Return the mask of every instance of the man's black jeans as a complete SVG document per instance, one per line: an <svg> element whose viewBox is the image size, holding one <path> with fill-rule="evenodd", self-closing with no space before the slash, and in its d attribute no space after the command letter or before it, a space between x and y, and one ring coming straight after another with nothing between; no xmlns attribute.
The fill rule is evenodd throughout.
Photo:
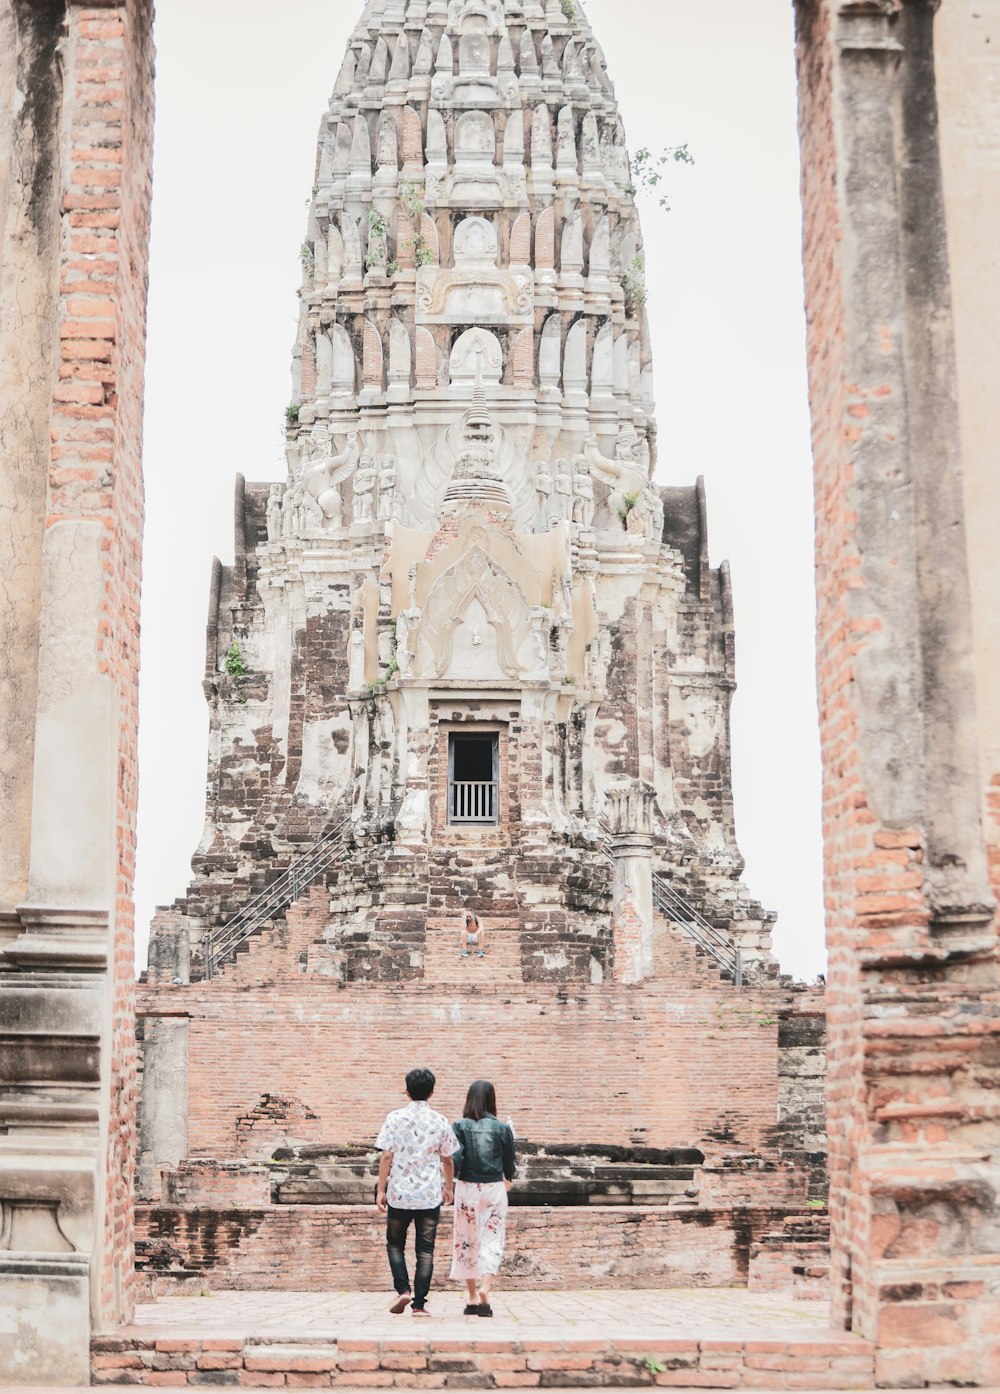
<svg viewBox="0 0 1000 1394"><path fill-rule="evenodd" d="M399 1295L411 1291L407 1269L405 1249L408 1230L412 1221L415 1231L416 1261L415 1281L413 1288L413 1308L418 1311L424 1307L433 1275L433 1255L441 1208L418 1210L398 1209L389 1205L387 1212L386 1229L387 1252L395 1290Z"/></svg>

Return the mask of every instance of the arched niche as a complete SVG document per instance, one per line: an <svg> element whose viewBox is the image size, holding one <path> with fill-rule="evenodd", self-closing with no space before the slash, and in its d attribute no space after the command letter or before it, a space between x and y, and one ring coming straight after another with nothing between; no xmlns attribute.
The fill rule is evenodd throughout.
<svg viewBox="0 0 1000 1394"><path fill-rule="evenodd" d="M496 229L491 221L484 217L474 216L463 219L456 228L453 243L455 268L488 269L496 267L499 249Z"/></svg>
<svg viewBox="0 0 1000 1394"><path fill-rule="evenodd" d="M449 386L472 390L475 384L477 371L481 371L484 386L499 386L503 371L503 353L499 338L483 328L476 327L465 331L458 337L453 346L449 363Z"/></svg>

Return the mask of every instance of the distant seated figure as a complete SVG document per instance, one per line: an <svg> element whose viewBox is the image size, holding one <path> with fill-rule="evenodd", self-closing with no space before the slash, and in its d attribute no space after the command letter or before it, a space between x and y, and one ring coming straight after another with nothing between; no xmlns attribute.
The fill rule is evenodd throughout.
<svg viewBox="0 0 1000 1394"><path fill-rule="evenodd" d="M468 957L470 952L475 952L481 958L485 957L486 934L474 912L466 911L464 915L463 927L461 933L461 946L460 957Z"/></svg>

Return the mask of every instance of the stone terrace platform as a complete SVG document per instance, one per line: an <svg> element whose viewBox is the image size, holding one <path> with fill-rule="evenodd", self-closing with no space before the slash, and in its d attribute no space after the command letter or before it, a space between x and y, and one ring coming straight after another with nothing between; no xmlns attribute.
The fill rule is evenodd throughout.
<svg viewBox="0 0 1000 1394"><path fill-rule="evenodd" d="M464 1298L452 1288L432 1292L432 1320L388 1314L389 1295L362 1293L219 1293L203 1298L165 1298L139 1307L134 1327L93 1341L93 1383L328 1388L376 1387L482 1389L660 1385L678 1388L805 1390L871 1388L874 1376L872 1348L861 1340L829 1328L825 1303L793 1300L790 1295L729 1290L522 1292L496 1294L493 1321L461 1316Z"/></svg>

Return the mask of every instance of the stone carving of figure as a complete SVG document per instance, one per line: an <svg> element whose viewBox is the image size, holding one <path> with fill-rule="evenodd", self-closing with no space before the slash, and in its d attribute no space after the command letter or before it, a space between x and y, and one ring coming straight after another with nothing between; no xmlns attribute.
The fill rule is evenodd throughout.
<svg viewBox="0 0 1000 1394"><path fill-rule="evenodd" d="M392 520L394 516L395 498L397 479L396 461L394 455L388 454L383 457L379 478L378 507L377 515L379 520L385 522Z"/></svg>
<svg viewBox="0 0 1000 1394"><path fill-rule="evenodd" d="M606 631L602 631L598 638L593 641L588 650L589 666L589 682L592 689L597 692L602 692L606 689L608 671L610 663L611 651L610 639Z"/></svg>
<svg viewBox="0 0 1000 1394"><path fill-rule="evenodd" d="M640 435L633 425L625 423L621 425L615 447L615 458L622 461L635 462L640 461Z"/></svg>
<svg viewBox="0 0 1000 1394"><path fill-rule="evenodd" d="M547 530L549 522L550 503L553 487L549 464L546 460L538 459L536 466L535 488L538 498L538 513L536 527L536 532L543 532Z"/></svg>
<svg viewBox="0 0 1000 1394"><path fill-rule="evenodd" d="M611 460L601 454L596 434L589 431L586 436L583 458L587 461L594 476L611 487L608 503L613 519L625 519L628 528L628 519L634 511L639 513L635 524L629 531L645 529L645 509L639 507L639 501L644 495L647 485L646 474L642 465L634 460L618 458ZM630 449L632 444L626 440L623 449Z"/></svg>
<svg viewBox="0 0 1000 1394"><path fill-rule="evenodd" d="M569 461L563 457L557 461L552 505L554 521L570 520L572 512L573 492L572 476Z"/></svg>
<svg viewBox="0 0 1000 1394"><path fill-rule="evenodd" d="M299 481L291 480L288 485L282 497L282 535L287 538L295 537L302 531L302 502L304 495L304 488Z"/></svg>
<svg viewBox="0 0 1000 1394"><path fill-rule="evenodd" d="M632 536L648 536L649 526L649 500L648 493L643 491L629 510L625 522L626 532Z"/></svg>
<svg viewBox="0 0 1000 1394"><path fill-rule="evenodd" d="M665 511L661 491L655 487L650 488L650 505L647 517L647 540L652 544L659 546L663 537L664 515Z"/></svg>
<svg viewBox="0 0 1000 1394"><path fill-rule="evenodd" d="M594 510L594 491L589 465L585 457L578 457L575 466L572 486L573 490L572 521L588 529L593 526Z"/></svg>
<svg viewBox="0 0 1000 1394"><path fill-rule="evenodd" d="M275 484L270 487L266 513L266 520L268 541L273 542L280 538L282 530L282 485Z"/></svg>
<svg viewBox="0 0 1000 1394"><path fill-rule="evenodd" d="M373 518L373 498L377 480L377 476L373 457L368 453L361 457L354 479L353 512L353 521L370 523Z"/></svg>
<svg viewBox="0 0 1000 1394"><path fill-rule="evenodd" d="M317 456L304 470L302 480L305 490L317 504L320 515L325 522L334 527L343 526L343 498L339 485L356 468L359 452L357 432L350 432L345 449L341 454L335 456L331 453L332 439L326 431L316 434L319 445Z"/></svg>

